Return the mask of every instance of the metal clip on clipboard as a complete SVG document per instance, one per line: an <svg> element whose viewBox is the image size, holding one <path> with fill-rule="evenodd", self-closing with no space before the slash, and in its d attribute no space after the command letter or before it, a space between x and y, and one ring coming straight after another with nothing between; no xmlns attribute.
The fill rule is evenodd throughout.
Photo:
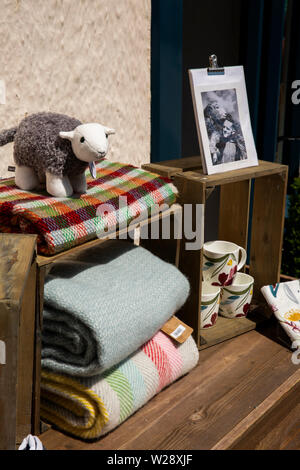
<svg viewBox="0 0 300 470"><path fill-rule="evenodd" d="M223 67L219 67L218 65L218 61L217 56L213 54L214 55L209 56L209 66L207 70L208 75L224 75L225 73L225 71Z"/></svg>

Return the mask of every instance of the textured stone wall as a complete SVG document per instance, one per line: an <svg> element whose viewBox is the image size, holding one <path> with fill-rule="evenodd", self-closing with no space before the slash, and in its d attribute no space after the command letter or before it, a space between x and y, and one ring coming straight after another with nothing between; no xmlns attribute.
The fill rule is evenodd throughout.
<svg viewBox="0 0 300 470"><path fill-rule="evenodd" d="M27 114L42 111L52 111L68 114L86 122L98 122L116 129L116 134L110 137L110 147L108 158L114 161L129 162L138 166L150 160L150 36L151 0L1 0L0 33L0 78L6 81L6 105L0 105L0 129L13 127ZM0 176L12 176L7 171L7 165L13 163L12 152L12 143L0 149Z"/></svg>

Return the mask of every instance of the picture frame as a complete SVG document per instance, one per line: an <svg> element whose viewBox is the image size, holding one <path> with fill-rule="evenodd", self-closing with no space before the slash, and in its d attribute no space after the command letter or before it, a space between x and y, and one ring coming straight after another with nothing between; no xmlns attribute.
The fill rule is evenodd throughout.
<svg viewBox="0 0 300 470"><path fill-rule="evenodd" d="M224 73L210 74L208 68L196 69L188 69L195 117L203 169L204 173L209 175L258 165L258 159L251 124L246 86L243 66L236 66L232 67L224 67Z"/></svg>

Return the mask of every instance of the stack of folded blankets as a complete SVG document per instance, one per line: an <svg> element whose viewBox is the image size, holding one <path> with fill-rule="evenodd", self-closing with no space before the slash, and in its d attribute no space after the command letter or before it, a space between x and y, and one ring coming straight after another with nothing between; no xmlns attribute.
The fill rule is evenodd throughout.
<svg viewBox="0 0 300 470"><path fill-rule="evenodd" d="M176 267L163 261L145 249L127 242L115 240L99 247L86 250L74 259L70 258L54 265L46 279L44 295L41 401L41 418L59 429L84 440L94 440L115 428L164 388L195 367L198 361L198 349L191 335L182 345L161 332L161 328L184 304L189 294L189 282Z"/></svg>

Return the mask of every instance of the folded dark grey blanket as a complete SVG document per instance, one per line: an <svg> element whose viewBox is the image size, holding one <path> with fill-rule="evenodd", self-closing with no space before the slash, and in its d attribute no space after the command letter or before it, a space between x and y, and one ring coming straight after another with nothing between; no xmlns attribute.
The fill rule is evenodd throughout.
<svg viewBox="0 0 300 470"><path fill-rule="evenodd" d="M137 247L125 242L114 240L107 245L89 250L74 261L70 260L55 264L46 280L44 294L42 367L58 372L76 376L90 376L98 374L117 364L135 352L157 332L162 326L185 302L189 293L189 282L176 267L163 261L142 247Z"/></svg>

